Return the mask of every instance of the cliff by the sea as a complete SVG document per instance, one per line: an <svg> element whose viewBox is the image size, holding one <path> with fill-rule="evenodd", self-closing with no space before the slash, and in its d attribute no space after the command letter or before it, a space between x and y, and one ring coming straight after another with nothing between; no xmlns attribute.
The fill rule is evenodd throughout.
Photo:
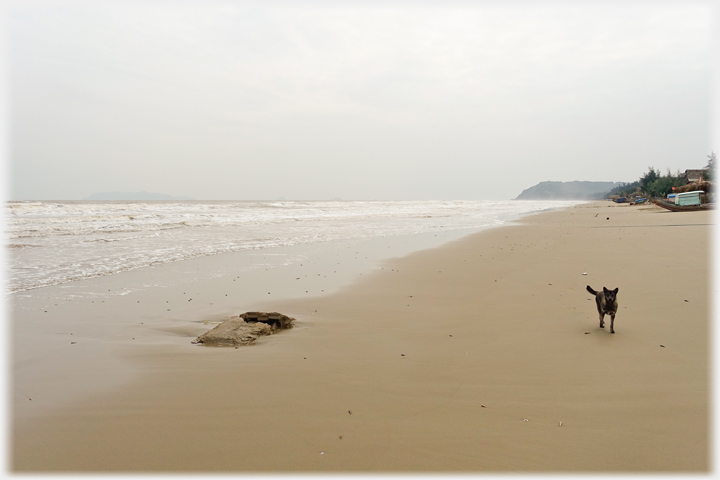
<svg viewBox="0 0 720 480"><path fill-rule="evenodd" d="M593 200L603 198L607 192L616 187L623 185L621 182L602 182L580 181L563 182L555 181L545 181L522 191L514 200Z"/></svg>

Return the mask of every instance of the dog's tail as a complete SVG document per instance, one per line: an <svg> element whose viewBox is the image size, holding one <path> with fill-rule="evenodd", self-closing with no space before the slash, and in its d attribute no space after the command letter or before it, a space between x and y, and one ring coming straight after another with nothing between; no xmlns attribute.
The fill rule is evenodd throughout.
<svg viewBox="0 0 720 480"><path fill-rule="evenodd" d="M598 295L596 294L599 293L594 290L588 285L587 287L587 291L592 294L594 295Z"/></svg>

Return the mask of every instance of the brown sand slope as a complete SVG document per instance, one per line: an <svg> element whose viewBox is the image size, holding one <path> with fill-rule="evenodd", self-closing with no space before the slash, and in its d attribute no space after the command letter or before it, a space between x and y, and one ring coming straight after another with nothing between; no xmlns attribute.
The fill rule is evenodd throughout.
<svg viewBox="0 0 720 480"><path fill-rule="evenodd" d="M392 262L354 286L331 296L258 306L297 317L296 329L259 339L256 345L235 350L169 345L152 351L138 350L137 360L147 364L147 374L128 388L43 417L26 420L14 427L12 465L18 471L171 471L490 472L707 471L709 467L708 301L709 212L679 213L597 203L526 218L523 225L491 230ZM594 302L585 286L619 288L615 336L599 328Z"/></svg>

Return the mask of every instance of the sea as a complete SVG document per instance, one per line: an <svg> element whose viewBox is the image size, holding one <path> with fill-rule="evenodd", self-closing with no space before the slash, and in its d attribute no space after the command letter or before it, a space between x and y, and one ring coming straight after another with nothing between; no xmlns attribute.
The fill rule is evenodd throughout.
<svg viewBox="0 0 720 480"><path fill-rule="evenodd" d="M8 294L95 277L112 275L149 266L230 252L270 249L341 240L353 240L437 232L471 232L506 224L524 215L567 207L582 202L572 201L508 201L128 201L10 201L5 204L5 234L9 265L6 275L6 290Z"/></svg>

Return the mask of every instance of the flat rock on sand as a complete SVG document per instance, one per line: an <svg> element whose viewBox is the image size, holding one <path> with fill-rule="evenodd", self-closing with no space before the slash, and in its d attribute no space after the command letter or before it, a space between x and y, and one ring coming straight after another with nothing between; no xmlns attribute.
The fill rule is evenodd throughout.
<svg viewBox="0 0 720 480"><path fill-rule="evenodd" d="M207 345L228 346L248 345L253 343L260 336L273 334L271 326L265 323L258 322L254 323L246 323L244 319L240 318L233 318L222 323L197 338L193 343L199 343Z"/></svg>

